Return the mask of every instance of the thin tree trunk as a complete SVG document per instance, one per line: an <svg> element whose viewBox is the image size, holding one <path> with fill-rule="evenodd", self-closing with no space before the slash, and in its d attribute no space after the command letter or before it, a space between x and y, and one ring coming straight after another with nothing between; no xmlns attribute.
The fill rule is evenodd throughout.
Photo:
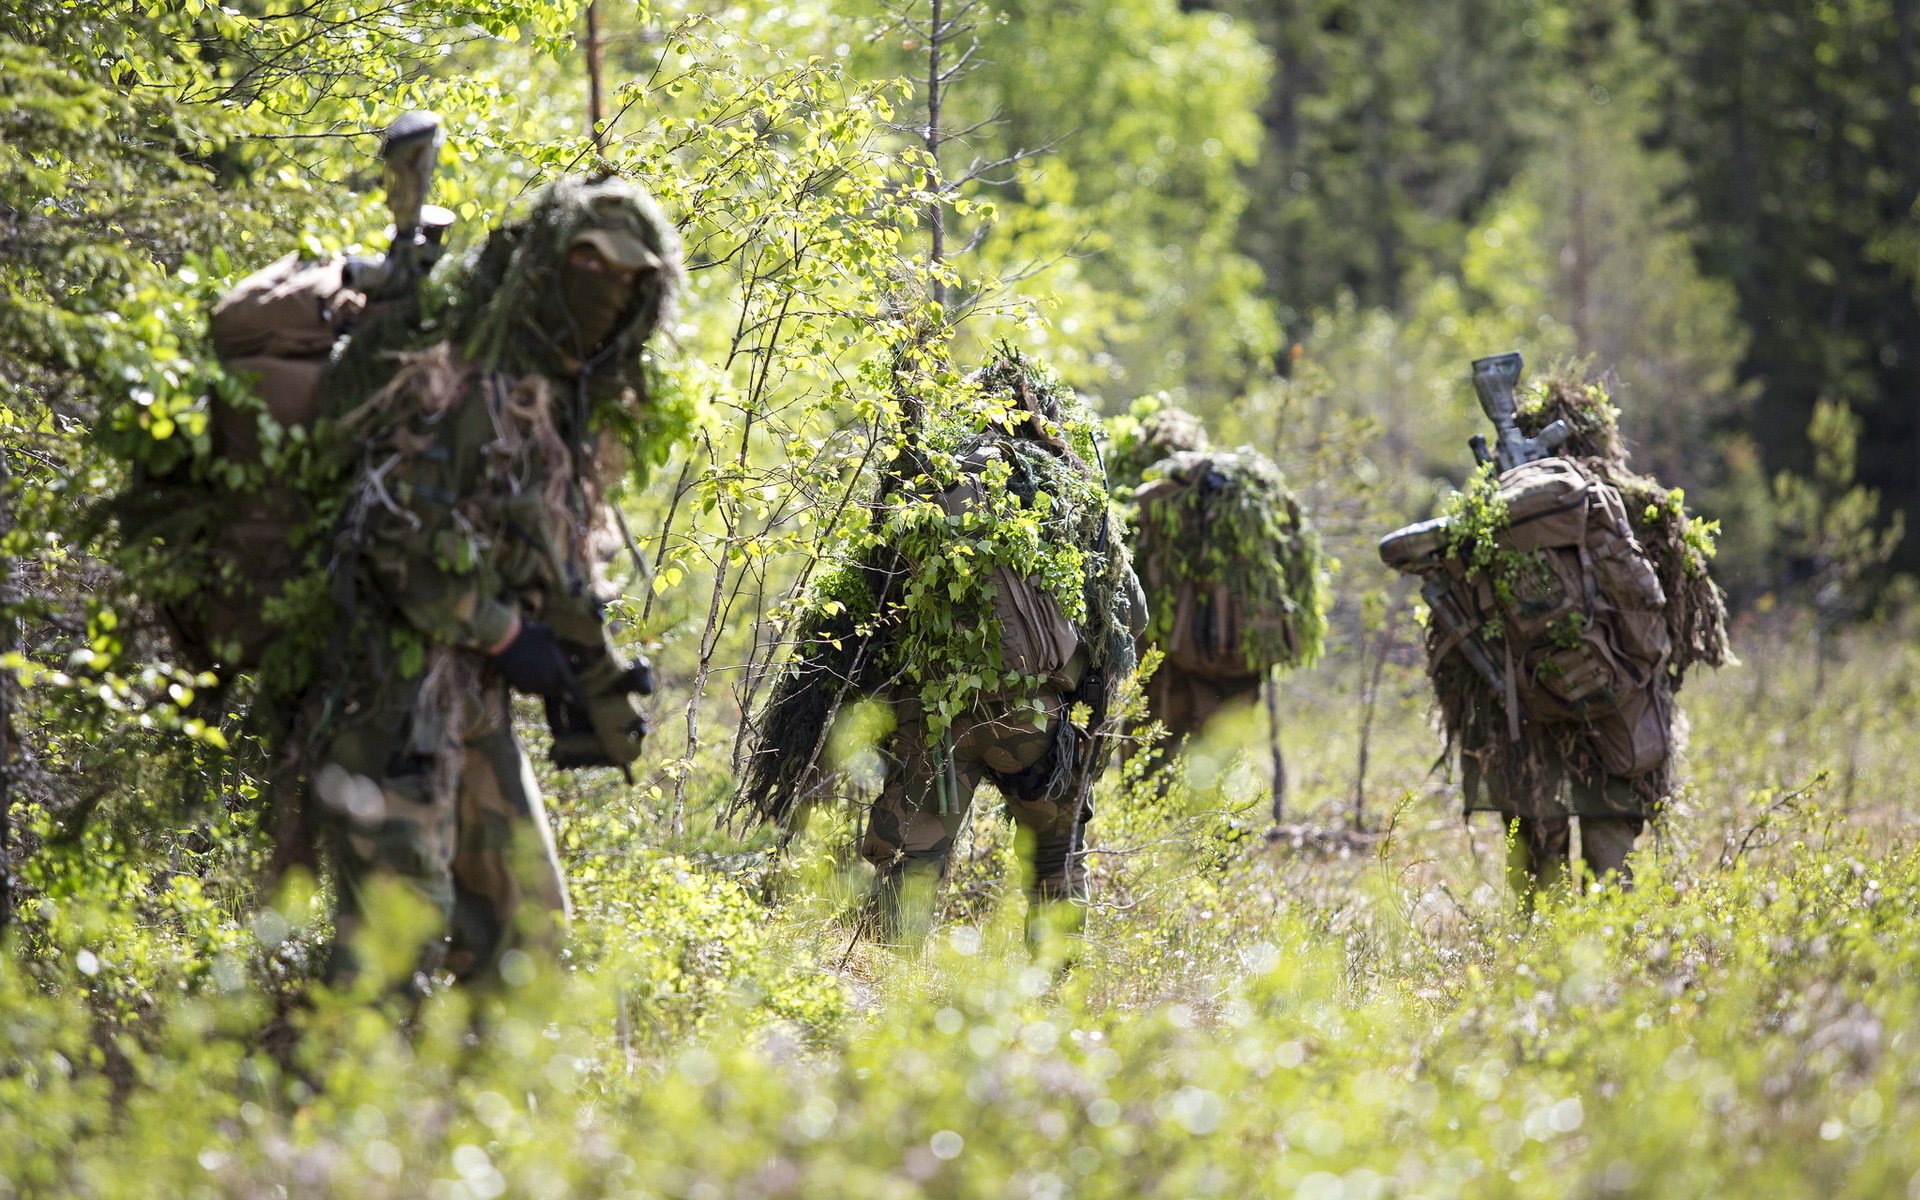
<svg viewBox="0 0 1920 1200"><path fill-rule="evenodd" d="M14 737L11 674L0 668L0 932L10 927L13 910L11 815L13 766L18 750ZM12 607L16 602L15 577L16 565L0 565L0 661L16 651L19 643L19 624ZM9 533L13 525L10 470L4 452L0 452L0 538Z"/></svg>
<svg viewBox="0 0 1920 1200"><path fill-rule="evenodd" d="M682 500L688 489L688 482L692 467L692 458L690 453L671 492L672 498L661 526L657 545L652 558L656 573L665 567L669 536ZM640 621L642 628L648 627L658 588L649 586L646 590Z"/></svg>
<svg viewBox="0 0 1920 1200"><path fill-rule="evenodd" d="M931 0L931 18L928 29L927 123L924 141L935 174L934 187L940 187L941 108L942 88L940 76L942 46L946 31L943 26L943 0ZM928 205L930 239L931 299L944 309L948 290L938 274L944 264L945 248L944 217L940 201L936 199Z"/></svg>
<svg viewBox="0 0 1920 1200"><path fill-rule="evenodd" d="M585 9L585 55L589 86L589 130L595 149L601 151L605 150L605 133L601 127L604 111L603 82L603 44L600 31L597 0L590 0Z"/></svg>
<svg viewBox="0 0 1920 1200"><path fill-rule="evenodd" d="M1272 765L1272 816L1275 827L1282 824L1286 811L1287 777L1281 737L1281 719L1277 677L1270 669L1263 685L1269 726L1269 740Z"/></svg>
<svg viewBox="0 0 1920 1200"><path fill-rule="evenodd" d="M1362 665L1361 726L1359 735L1355 782L1350 813L1350 824L1356 831L1364 828L1365 787L1370 757L1370 737L1376 709L1380 681L1397 627L1397 613L1392 613L1384 620L1380 633L1377 650L1370 667L1363 654Z"/></svg>

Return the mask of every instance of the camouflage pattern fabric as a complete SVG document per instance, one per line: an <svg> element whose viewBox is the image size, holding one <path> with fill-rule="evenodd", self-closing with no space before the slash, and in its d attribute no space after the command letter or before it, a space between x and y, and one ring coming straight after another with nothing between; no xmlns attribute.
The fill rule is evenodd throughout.
<svg viewBox="0 0 1920 1200"><path fill-rule="evenodd" d="M311 784L316 815L330 829L341 885L338 941L343 947L365 926L364 891L369 876L381 873L403 881L446 917L453 942L446 965L463 979L489 979L520 925L550 925L566 904L536 786L508 722L504 689L483 653L506 636L518 615L537 619L546 589L577 585L573 563L593 515L564 452L554 457L526 391L466 371L442 355L403 369L395 384L415 395L452 397L443 410L422 403L414 417L373 441L355 540L356 666L353 676L325 694L336 710L316 725L326 731ZM396 634L427 645L426 663L410 678L390 647ZM563 485L558 508L546 499L556 478ZM351 973L351 958L339 958L336 972Z"/></svg>
<svg viewBox="0 0 1920 1200"><path fill-rule="evenodd" d="M1586 747L1584 734L1576 727L1562 729L1548 742L1538 767L1541 778L1537 784L1517 773L1489 770L1483 765L1490 740L1507 736L1503 708L1483 700L1472 707L1459 741L1462 784L1466 812L1491 811L1533 822L1564 822L1570 815L1584 819L1647 819L1656 808L1647 798L1641 782L1607 773L1597 766L1597 755ZM1664 711L1672 711L1671 684L1664 678L1656 678L1650 686L1660 699Z"/></svg>
<svg viewBox="0 0 1920 1200"><path fill-rule="evenodd" d="M519 948L550 958L567 913L567 896L546 816L529 764L511 729L506 690L496 685L464 710L459 759L450 787L440 776L439 733L421 730L413 718L416 697L402 690L347 713L312 784L316 806L331 828L339 894L334 957L327 974L337 982L353 979L359 967L355 944L369 927L369 888L382 877L400 882L439 914L449 935L443 948L434 937L414 957L428 971L442 965L461 981L492 981L506 953Z"/></svg>
<svg viewBox="0 0 1920 1200"><path fill-rule="evenodd" d="M1603 774L1590 779L1575 775L1564 759L1547 764L1548 782L1538 795L1509 778L1481 772L1474 758L1463 755L1467 775L1479 785L1483 805L1502 813L1513 832L1507 867L1508 884L1524 906L1531 906L1535 893L1560 887L1572 864L1571 839L1574 817L1579 821L1582 849L1581 858L1588 875L1596 881L1612 874L1621 885L1632 882L1628 857L1647 820L1635 781Z"/></svg>
<svg viewBox="0 0 1920 1200"><path fill-rule="evenodd" d="M599 482L620 468L609 437L590 435L610 406L636 407L640 343L669 309L680 273L677 238L644 193L616 179L557 181L523 223L494 232L457 287L451 338L422 348L380 349L376 385L357 391L336 378L329 412L335 431L358 442L362 461L338 540L335 577L348 624L332 675L310 698L305 725L312 810L328 827L341 882L336 977L354 971L353 940L375 939L384 955L408 931L370 927L382 913L367 901L381 879L394 880L426 901L445 924L420 950L420 965L433 969L444 940L447 966L461 980L491 981L512 949L551 951L566 913L566 895L537 785L511 729L506 686L489 658L520 622L542 620L550 600L591 592L597 568L616 544ZM582 247L636 273L630 281L575 257Z"/></svg>
<svg viewBox="0 0 1920 1200"><path fill-rule="evenodd" d="M994 781L1005 797L1008 815L1034 839L1028 863L1027 891L1038 900L1084 896L1086 874L1075 853L1077 839L1091 815L1090 805L1081 808L1079 778L1070 770L1053 788L1023 788L1015 778L1042 765L1058 744L1067 701L1060 691L1048 689L993 713L964 714L952 725L950 743L929 745L918 701L904 698L895 704L898 725L882 751L886 760L884 789L871 808L861 853L876 869L883 904L897 896L904 878L915 871L944 878L955 839L966 821L975 792L983 780ZM1036 714L1044 714L1044 724L1036 724Z"/></svg>

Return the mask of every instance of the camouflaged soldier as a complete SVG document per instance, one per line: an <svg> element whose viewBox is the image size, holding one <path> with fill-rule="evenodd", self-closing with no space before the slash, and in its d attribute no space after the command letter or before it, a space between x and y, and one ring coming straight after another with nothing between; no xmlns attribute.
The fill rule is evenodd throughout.
<svg viewBox="0 0 1920 1200"><path fill-rule="evenodd" d="M328 376L321 400L332 427L363 443L362 462L335 569L349 634L334 675L310 706L309 737L317 746L310 781L315 810L330 827L340 895L333 977L354 975L369 939L432 968L441 960L458 980L490 980L515 947L550 951L567 910L566 891L539 791L510 721L509 690L542 696L552 716L610 702L628 714L628 748L605 762L630 762L645 726L631 697L590 696L597 614L594 569L608 557L610 512L602 488L622 466L611 429L630 426L644 395L642 343L664 318L682 279L677 233L645 192L619 179L566 178L541 193L527 219L496 230L456 280L442 340L410 350L364 333ZM425 900L445 921L444 935L423 947L394 947L399 929L372 928L371 893L384 879Z"/></svg>
<svg viewBox="0 0 1920 1200"><path fill-rule="evenodd" d="M1518 354L1476 360L1475 381L1502 448L1442 517L1396 531L1380 544L1386 563L1421 578L1428 611L1428 668L1449 750L1459 758L1466 811L1494 811L1509 825L1509 886L1529 910L1538 891L1559 887L1570 876L1573 818L1579 819L1582 866L1590 879L1630 883L1633 844L1670 794L1681 726L1676 696L1691 668L1729 661L1723 598L1707 571L1712 528L1687 515L1676 492L1630 470L1607 393L1599 384L1557 373L1517 400Z"/></svg>
<svg viewBox="0 0 1920 1200"><path fill-rule="evenodd" d="M1274 667L1302 665L1318 658L1325 627L1325 600L1318 542L1273 462L1249 448L1230 451L1212 448L1200 419L1178 408L1162 407L1119 426L1115 440L1115 475L1126 485L1133 556L1152 616L1142 643L1160 648L1164 657L1145 687L1149 716L1165 729L1165 744L1173 747L1200 733L1224 711L1252 706Z"/></svg>
<svg viewBox="0 0 1920 1200"><path fill-rule="evenodd" d="M893 581L912 577L913 565L904 556L885 549L864 567L864 588L878 600L877 633L866 639L828 620L801 635L803 649L760 717L758 744L742 797L760 815L787 825L802 815L819 780L811 771L833 709L822 693L867 695L888 704L894 724L877 749L885 769L882 790L868 811L859 851L876 870L875 897L882 927L892 934L906 919L924 919L981 782L994 784L1018 830L1026 887L1036 917L1054 902L1084 898L1087 878L1079 850L1091 812L1090 785L1106 759L1106 692L1133 669L1132 639L1144 620L1144 604L1123 546L1105 527L1105 485L1098 469L1070 448L1063 402L1050 384L1017 359L1006 359L975 377L985 393L1006 395L1012 406L961 445L953 484L927 498L944 516L945 536L962 538L992 511L1000 487L1025 510L1040 506L1055 537L1083 528L1088 554L1084 622L1071 621L1047 587L1007 565L991 565L991 618L999 633L999 665L1018 682L976 698L934 737L895 638L901 610L887 606ZM948 612L956 625L987 619L988 613ZM1071 718L1078 704L1086 705L1084 726Z"/></svg>
<svg viewBox="0 0 1920 1200"><path fill-rule="evenodd" d="M981 782L990 780L1004 797L1008 814L1020 830L1028 896L1037 903L1085 898L1086 876L1079 848L1091 811L1089 776L1103 759L1089 733L1068 719L1076 700L1099 710L1090 724L1097 728L1103 718L1110 665L1103 654L1101 671L1093 672L1094 649L1049 593L1004 567L995 569L995 614L999 619L1003 663L1032 682L982 700L956 717L942 740L930 739L919 699L911 694L890 696L897 726L882 749L886 783L871 809L860 852L875 867L882 904L890 913L916 873L929 884L946 874L954 843ZM1016 440L1040 446L1077 474L1097 482L1098 470L1074 454L1058 430L1065 416L1054 398L1040 388L1017 392L1017 406L1006 426L991 428L961 461L962 481L935 499L953 517L982 507L982 481L1011 453ZM1135 574L1127 567L1118 574L1127 632L1136 635L1146 613ZM1114 596L1088 598L1111 609Z"/></svg>

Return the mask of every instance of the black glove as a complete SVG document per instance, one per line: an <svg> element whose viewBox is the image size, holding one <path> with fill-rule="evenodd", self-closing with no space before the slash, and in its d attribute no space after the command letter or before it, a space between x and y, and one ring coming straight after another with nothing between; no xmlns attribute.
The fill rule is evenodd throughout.
<svg viewBox="0 0 1920 1200"><path fill-rule="evenodd" d="M562 647L547 625L534 621L524 621L517 635L506 647L492 655L492 660L510 687L517 691L585 707L586 697Z"/></svg>

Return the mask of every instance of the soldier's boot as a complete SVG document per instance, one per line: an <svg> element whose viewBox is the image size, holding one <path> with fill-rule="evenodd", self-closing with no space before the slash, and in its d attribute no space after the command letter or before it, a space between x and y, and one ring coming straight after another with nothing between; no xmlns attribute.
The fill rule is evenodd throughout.
<svg viewBox="0 0 1920 1200"><path fill-rule="evenodd" d="M1081 829L1077 824L1062 832L1037 836L1023 827L1017 836L1017 846L1025 866L1028 909L1026 940L1030 952L1037 958L1049 959L1064 968L1071 966L1078 956L1087 913L1088 883L1080 846Z"/></svg>
<svg viewBox="0 0 1920 1200"><path fill-rule="evenodd" d="M904 950L914 950L923 944L930 931L935 918L939 885L944 874L944 859L937 860L903 857L876 878L872 899L873 933L876 939Z"/></svg>
<svg viewBox="0 0 1920 1200"><path fill-rule="evenodd" d="M1570 822L1564 819L1536 820L1514 817L1508 827L1507 879L1519 910L1530 917L1535 910L1537 900L1542 894L1551 895L1564 886L1568 876L1571 829Z"/></svg>
<svg viewBox="0 0 1920 1200"><path fill-rule="evenodd" d="M1624 890L1632 887L1632 869L1629 857L1645 822L1637 817L1581 817L1582 858L1592 880L1602 886L1614 885Z"/></svg>

